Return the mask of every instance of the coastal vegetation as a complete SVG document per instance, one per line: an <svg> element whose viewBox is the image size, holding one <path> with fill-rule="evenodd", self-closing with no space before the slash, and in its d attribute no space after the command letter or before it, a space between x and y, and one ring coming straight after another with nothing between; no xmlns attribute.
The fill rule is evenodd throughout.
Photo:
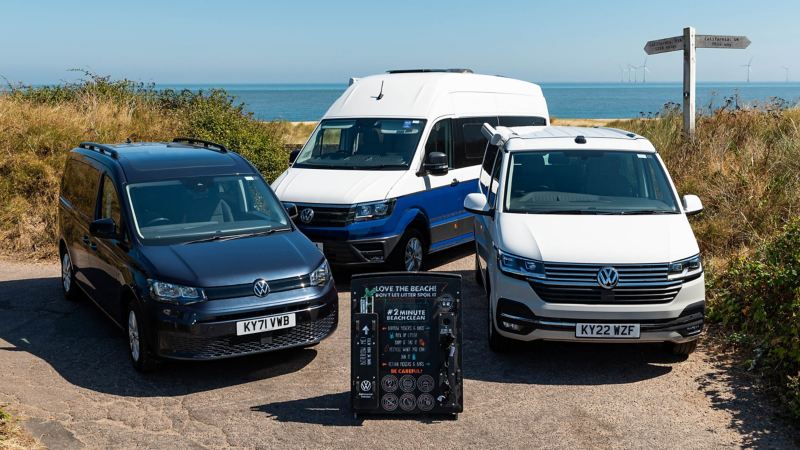
<svg viewBox="0 0 800 450"><path fill-rule="evenodd" d="M727 102L720 108L699 118L696 135L690 138L682 134L680 112L671 105L655 118L614 121L609 125L642 134L655 144L682 194L697 194L704 201L705 211L691 220L702 250L708 281L708 317L726 330L730 342L747 355L749 366L762 372L800 419L800 221L800 110L787 108L777 100L758 106L740 107L737 102ZM271 182L287 165L286 144L301 144L314 124L293 125L283 122L259 122L223 90L191 91L156 90L154 86L86 73L82 81L47 87L11 86L0 94L0 252L25 259L52 259L56 254L58 188L66 153L82 141L112 142L169 140L177 136L188 136L217 141L245 155Z"/></svg>

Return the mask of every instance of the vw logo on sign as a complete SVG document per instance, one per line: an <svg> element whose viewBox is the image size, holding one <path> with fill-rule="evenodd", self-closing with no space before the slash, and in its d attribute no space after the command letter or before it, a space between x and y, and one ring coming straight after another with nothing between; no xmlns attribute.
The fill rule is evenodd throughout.
<svg viewBox="0 0 800 450"><path fill-rule="evenodd" d="M360 388L362 392L367 392L372 390L372 385L371 381L367 380L363 380L360 384Z"/></svg>
<svg viewBox="0 0 800 450"><path fill-rule="evenodd" d="M604 267L599 270L597 276L597 281L600 286L605 289L612 289L618 285L619 279L619 275L617 271L614 267Z"/></svg>
<svg viewBox="0 0 800 450"><path fill-rule="evenodd" d="M300 220L304 223L309 223L313 220L314 216L314 210L310 208L306 208L301 211L300 216Z"/></svg>
<svg viewBox="0 0 800 450"><path fill-rule="evenodd" d="M263 297L267 295L270 291L270 287L266 280L262 279L258 279L254 282L253 289L254 294L258 297Z"/></svg>

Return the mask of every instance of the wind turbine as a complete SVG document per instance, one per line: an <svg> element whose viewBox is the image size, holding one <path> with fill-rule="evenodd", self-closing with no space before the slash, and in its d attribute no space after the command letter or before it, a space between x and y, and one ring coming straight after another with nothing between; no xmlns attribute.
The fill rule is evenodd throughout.
<svg viewBox="0 0 800 450"><path fill-rule="evenodd" d="M642 81L642 83L646 83L646 75L649 70L647 66L647 57L645 57L643 64L643 65L639 67L642 69L643 76Z"/></svg>
<svg viewBox="0 0 800 450"><path fill-rule="evenodd" d="M634 83L638 83L638 69L637 67L630 64L628 64L629 76L629 83L630 81L630 73L632 72L634 76L634 80L633 81Z"/></svg>
<svg viewBox="0 0 800 450"><path fill-rule="evenodd" d="M752 62L753 58L751 57L748 63L744 65L740 66L742 67L746 67L747 71L747 77L746 82L749 83L750 83L750 79Z"/></svg>
<svg viewBox="0 0 800 450"><path fill-rule="evenodd" d="M790 68L787 66L782 66L785 72L785 82L788 83L789 83L789 76Z"/></svg>
<svg viewBox="0 0 800 450"><path fill-rule="evenodd" d="M624 70L622 65L620 63L619 67L620 73L620 83L624 83Z"/></svg>

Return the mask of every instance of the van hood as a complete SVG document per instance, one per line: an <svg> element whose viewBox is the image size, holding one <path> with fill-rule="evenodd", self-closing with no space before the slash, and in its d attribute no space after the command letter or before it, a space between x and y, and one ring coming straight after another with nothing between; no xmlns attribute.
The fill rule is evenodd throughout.
<svg viewBox="0 0 800 450"><path fill-rule="evenodd" d="M681 214L623 216L625 215L554 215L512 214L499 214L498 222L501 238L499 244L501 249L519 256L549 262L626 264L624 263L663 263L682 259L699 253L698 246L686 216Z"/></svg>
<svg viewBox="0 0 800 450"><path fill-rule="evenodd" d="M215 287L250 283L259 278L270 280L306 275L316 269L323 260L322 254L307 238L298 231L286 231L264 236L257 236L221 241L143 246L141 250L149 264L152 277L162 281L197 287Z"/></svg>
<svg viewBox="0 0 800 450"><path fill-rule="evenodd" d="M383 200L406 171L384 170L377 171L359 170L307 169L289 168L272 184L272 188L281 201L290 202L326 204L352 204L373 201Z"/></svg>

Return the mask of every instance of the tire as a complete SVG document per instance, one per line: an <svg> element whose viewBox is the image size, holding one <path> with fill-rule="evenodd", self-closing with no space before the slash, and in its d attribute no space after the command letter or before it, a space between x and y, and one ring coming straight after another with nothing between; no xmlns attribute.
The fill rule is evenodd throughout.
<svg viewBox="0 0 800 450"><path fill-rule="evenodd" d="M425 241L421 232L414 228L410 228L405 233L394 250L392 265L394 269L407 272L417 272L422 270L427 253Z"/></svg>
<svg viewBox="0 0 800 450"><path fill-rule="evenodd" d="M698 340L693 340L693 341L681 343L671 343L670 347L672 354L677 355L682 355L687 356L693 353L696 349L698 344Z"/></svg>
<svg viewBox="0 0 800 450"><path fill-rule="evenodd" d="M143 373L152 371L156 369L158 365L158 358L154 355L149 347L149 339L146 330L143 326L141 310L136 302L133 301L128 305L126 317L126 336L128 339L128 353L134 368L138 371Z"/></svg>
<svg viewBox="0 0 800 450"><path fill-rule="evenodd" d="M483 275L480 267L479 260L477 252L477 248L476 247L475 260L475 271L474 275L477 285L483 287L484 285Z"/></svg>
<svg viewBox="0 0 800 450"><path fill-rule="evenodd" d="M74 269L69 252L64 250L61 256L61 287L64 298L69 301L76 301L80 299L80 289L75 282Z"/></svg>

